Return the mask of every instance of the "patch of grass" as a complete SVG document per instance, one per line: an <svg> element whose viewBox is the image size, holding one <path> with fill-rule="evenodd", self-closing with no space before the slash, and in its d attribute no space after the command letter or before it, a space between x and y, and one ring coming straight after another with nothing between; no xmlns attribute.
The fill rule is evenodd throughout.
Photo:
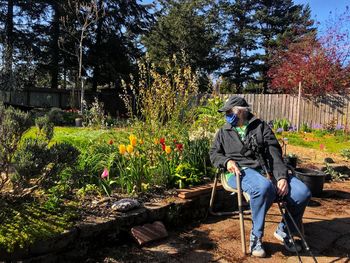
<svg viewBox="0 0 350 263"><path fill-rule="evenodd" d="M343 134L332 134L322 131L317 131L310 133L295 133L285 132L281 135L277 134L277 138L288 138L288 143L292 145L321 150L332 153L338 153L342 150L350 147L350 136Z"/></svg>
<svg viewBox="0 0 350 263"><path fill-rule="evenodd" d="M46 239L63 232L63 231L72 227L74 220L78 218L76 211L78 209L68 206L64 207L60 212L50 213L35 202L16 204L8 204L3 201L0 205L0 219L1 223L0 228L0 247L10 253L14 251L17 248L24 248L31 244L36 240Z"/></svg>
<svg viewBox="0 0 350 263"><path fill-rule="evenodd" d="M126 141L127 136L126 131L122 130L108 129L101 129L70 127L54 127L54 136L51 142L51 144L58 142L65 142L70 144L76 147L80 150L84 150L93 143L100 143L104 142L107 143L111 140L118 144ZM24 136L26 138L30 137L34 138L37 130L36 127L32 127Z"/></svg>

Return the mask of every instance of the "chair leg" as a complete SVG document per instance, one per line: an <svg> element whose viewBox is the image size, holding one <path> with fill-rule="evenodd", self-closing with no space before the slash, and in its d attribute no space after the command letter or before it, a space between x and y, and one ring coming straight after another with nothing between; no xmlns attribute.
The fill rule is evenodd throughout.
<svg viewBox="0 0 350 263"><path fill-rule="evenodd" d="M246 253L246 245L245 232L244 221L244 217L242 205L242 194L241 187L240 176L238 175L236 175L236 181L238 193L238 201L239 219L240 223L241 241L242 251L245 256Z"/></svg>
<svg viewBox="0 0 350 263"><path fill-rule="evenodd" d="M217 183L218 179L216 174L214 181L213 187L212 189L210 202L209 209L209 213L213 215L217 215L216 214L213 210L214 203L215 199L216 191Z"/></svg>

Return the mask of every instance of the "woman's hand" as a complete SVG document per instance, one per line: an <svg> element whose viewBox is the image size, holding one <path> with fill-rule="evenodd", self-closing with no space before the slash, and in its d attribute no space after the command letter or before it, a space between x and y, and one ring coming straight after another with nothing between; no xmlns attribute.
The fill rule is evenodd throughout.
<svg viewBox="0 0 350 263"><path fill-rule="evenodd" d="M236 175L241 175L240 169L239 168L235 161L231 160L230 159L227 163L226 167L228 171L235 174Z"/></svg>
<svg viewBox="0 0 350 263"><path fill-rule="evenodd" d="M288 194L288 183L286 179L280 179L277 183L277 193L278 195L283 197L284 196Z"/></svg>

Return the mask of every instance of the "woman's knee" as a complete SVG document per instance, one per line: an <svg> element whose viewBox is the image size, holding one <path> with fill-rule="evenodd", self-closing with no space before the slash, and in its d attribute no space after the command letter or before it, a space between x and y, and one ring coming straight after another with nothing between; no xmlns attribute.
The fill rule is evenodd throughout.
<svg viewBox="0 0 350 263"><path fill-rule="evenodd" d="M263 196L267 197L271 199L275 199L275 197L276 193L275 188L272 183L272 182L266 179L261 182L260 183L258 189L260 195Z"/></svg>
<svg viewBox="0 0 350 263"><path fill-rule="evenodd" d="M291 191L292 199L297 203L308 203L311 198L312 195L310 190L309 189L303 182L295 178L294 177L291 181Z"/></svg>

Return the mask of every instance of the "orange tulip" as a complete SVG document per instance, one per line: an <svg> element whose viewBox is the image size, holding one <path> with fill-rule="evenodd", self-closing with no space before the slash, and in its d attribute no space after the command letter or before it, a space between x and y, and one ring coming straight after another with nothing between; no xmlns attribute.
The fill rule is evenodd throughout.
<svg viewBox="0 0 350 263"><path fill-rule="evenodd" d="M166 146L165 148L165 152L168 154L172 153L170 152L172 151L170 146Z"/></svg>
<svg viewBox="0 0 350 263"><path fill-rule="evenodd" d="M137 137L133 135L131 135L129 136L130 144L130 145L135 146L136 146L137 142Z"/></svg>

